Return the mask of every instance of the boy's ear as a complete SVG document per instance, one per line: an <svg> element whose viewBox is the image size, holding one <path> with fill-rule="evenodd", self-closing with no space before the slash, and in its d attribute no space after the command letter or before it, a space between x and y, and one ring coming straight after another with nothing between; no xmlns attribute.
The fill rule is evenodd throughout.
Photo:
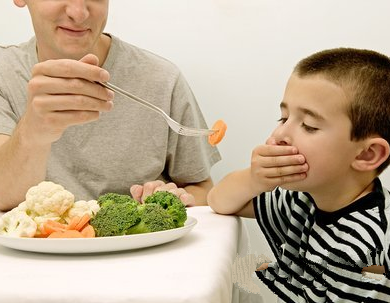
<svg viewBox="0 0 390 303"><path fill-rule="evenodd" d="M365 140L364 147L356 157L352 165L353 168L359 171L373 171L376 169L384 162L388 159L390 152L390 148L389 144L386 140L382 138L377 137L375 138L369 138Z"/></svg>
<svg viewBox="0 0 390 303"><path fill-rule="evenodd" d="M13 0L14 4L19 7L23 7L26 6L26 2L23 0Z"/></svg>

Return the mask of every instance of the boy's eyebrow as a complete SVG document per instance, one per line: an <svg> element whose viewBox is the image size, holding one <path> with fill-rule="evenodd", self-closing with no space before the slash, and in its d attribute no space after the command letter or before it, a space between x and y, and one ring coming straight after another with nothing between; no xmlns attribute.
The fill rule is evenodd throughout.
<svg viewBox="0 0 390 303"><path fill-rule="evenodd" d="M298 107L298 111L299 111L306 115L310 116L315 119L320 120L325 120L325 118L318 113L314 111L310 110L306 108L300 107ZM286 103L282 102L280 104L280 108L283 109L288 109L288 107Z"/></svg>

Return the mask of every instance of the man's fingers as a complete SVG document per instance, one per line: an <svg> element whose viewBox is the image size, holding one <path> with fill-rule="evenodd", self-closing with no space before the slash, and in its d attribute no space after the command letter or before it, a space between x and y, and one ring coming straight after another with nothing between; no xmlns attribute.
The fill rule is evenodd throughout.
<svg viewBox="0 0 390 303"><path fill-rule="evenodd" d="M195 199L193 195L188 193L184 188L177 188L177 187L167 191L177 196L182 202L185 206L195 206Z"/></svg>
<svg viewBox="0 0 390 303"><path fill-rule="evenodd" d="M44 94L53 95L81 95L88 96L105 101L112 101L114 98L114 93L110 90L105 88L99 84L78 78L71 79L57 78L49 78L42 76L38 76L31 79L28 84L29 91L34 92L34 95Z"/></svg>
<svg viewBox="0 0 390 303"><path fill-rule="evenodd" d="M154 181L148 182L143 185L143 191L141 199L143 203L143 200L144 202L146 198L152 194L153 194L156 188L161 186L164 185L164 182L160 180L158 180Z"/></svg>
<svg viewBox="0 0 390 303"><path fill-rule="evenodd" d="M108 72L100 67L99 66L80 61L69 59L59 59L57 60L48 60L37 64L33 67L32 72L32 76L40 75L44 75L49 77L70 78L78 78L87 80L93 82L98 81L102 82L106 82L109 80L110 76ZM87 61L89 58L87 56Z"/></svg>
<svg viewBox="0 0 390 303"><path fill-rule="evenodd" d="M154 192L161 191L170 191L176 189L177 189L177 185L175 183L171 182L170 183L162 184L161 186L155 187Z"/></svg>
<svg viewBox="0 0 390 303"><path fill-rule="evenodd" d="M79 95L43 95L38 97L34 101L37 111L45 112L58 111L88 111L107 112L111 110L113 106L113 101L104 101L87 96Z"/></svg>
<svg viewBox="0 0 390 303"><path fill-rule="evenodd" d="M134 199L140 202L141 202L141 199L143 191L143 187L141 185L137 185L137 184L130 187L130 193L133 198Z"/></svg>
<svg viewBox="0 0 390 303"><path fill-rule="evenodd" d="M157 180L155 181L148 182L143 185L134 185L130 187L130 193L134 199L140 202L144 202L146 198L156 192L161 191L167 191L177 196L181 200L184 205L189 206L195 206L195 197L187 192L184 188L178 188L176 184L172 182L165 184L163 181Z"/></svg>
<svg viewBox="0 0 390 303"><path fill-rule="evenodd" d="M96 56L92 54L88 54L86 55L78 61L83 62L89 64L95 65L98 66L99 64L99 58Z"/></svg>

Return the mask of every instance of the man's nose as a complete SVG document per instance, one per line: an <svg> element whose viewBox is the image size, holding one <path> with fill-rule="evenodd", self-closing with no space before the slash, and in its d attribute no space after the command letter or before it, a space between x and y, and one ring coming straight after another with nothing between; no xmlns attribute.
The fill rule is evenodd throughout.
<svg viewBox="0 0 390 303"><path fill-rule="evenodd" d="M85 21L88 17L89 15L89 11L85 0L71 0L73 1L68 1L68 4L66 8L66 12L69 17L77 23L81 23Z"/></svg>

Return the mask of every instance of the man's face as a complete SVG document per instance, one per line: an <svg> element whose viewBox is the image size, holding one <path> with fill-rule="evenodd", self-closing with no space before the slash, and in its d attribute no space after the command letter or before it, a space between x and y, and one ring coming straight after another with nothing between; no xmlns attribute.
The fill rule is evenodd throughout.
<svg viewBox="0 0 390 303"><path fill-rule="evenodd" d="M343 178L351 172L351 164L357 155L359 143L351 140L350 135L352 125L347 113L348 99L342 88L320 76L313 76L301 78L293 74L289 79L281 105L281 122L272 134L278 144L286 144L296 146L299 152L304 155L309 168L307 176L304 180L282 186L291 189L312 192L321 189L328 190L338 183L342 182Z"/></svg>
<svg viewBox="0 0 390 303"><path fill-rule="evenodd" d="M108 8L109 0L14 0L15 4L19 6L27 5L29 9L37 39L38 55L40 61L51 59L68 58L77 60L89 53L97 53L101 42L101 35L107 22Z"/></svg>

